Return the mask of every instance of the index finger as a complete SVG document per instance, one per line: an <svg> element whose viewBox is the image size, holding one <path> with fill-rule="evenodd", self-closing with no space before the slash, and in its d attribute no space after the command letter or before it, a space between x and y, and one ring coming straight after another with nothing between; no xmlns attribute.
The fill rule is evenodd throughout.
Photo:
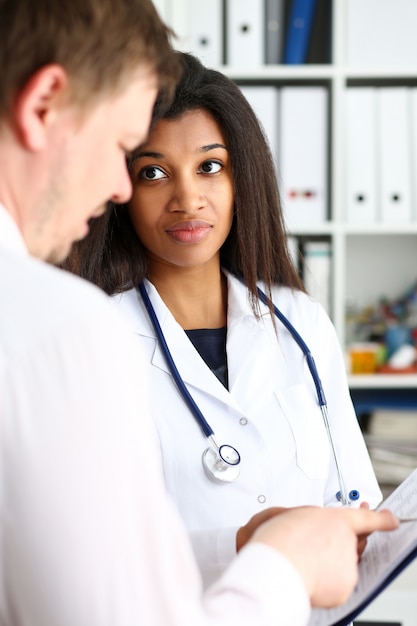
<svg viewBox="0 0 417 626"><path fill-rule="evenodd" d="M387 531L396 529L399 525L399 521L390 510L386 509L379 511L371 511L364 508L360 508L358 509L346 509L346 513L351 519L352 528L357 535L368 534L377 531Z"/></svg>

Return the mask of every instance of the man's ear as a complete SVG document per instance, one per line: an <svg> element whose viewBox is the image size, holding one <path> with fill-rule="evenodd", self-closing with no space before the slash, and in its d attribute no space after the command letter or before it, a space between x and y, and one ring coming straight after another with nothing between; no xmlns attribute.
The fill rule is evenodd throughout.
<svg viewBox="0 0 417 626"><path fill-rule="evenodd" d="M52 64L43 67L31 76L19 93L14 104L14 120L19 137L26 149L36 152L42 150L46 142L48 128L54 120L58 112L59 107L68 85L68 76L63 66Z"/></svg>

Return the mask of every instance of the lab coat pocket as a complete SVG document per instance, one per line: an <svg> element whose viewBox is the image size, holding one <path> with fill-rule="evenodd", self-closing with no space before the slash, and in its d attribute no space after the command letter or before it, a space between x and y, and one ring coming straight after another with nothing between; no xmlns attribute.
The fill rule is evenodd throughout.
<svg viewBox="0 0 417 626"><path fill-rule="evenodd" d="M320 408L316 399L312 395L310 390L305 385L296 385L275 392L279 403L292 431L296 447L296 462L299 467L309 479L325 479L328 473L329 463L329 443Z"/></svg>

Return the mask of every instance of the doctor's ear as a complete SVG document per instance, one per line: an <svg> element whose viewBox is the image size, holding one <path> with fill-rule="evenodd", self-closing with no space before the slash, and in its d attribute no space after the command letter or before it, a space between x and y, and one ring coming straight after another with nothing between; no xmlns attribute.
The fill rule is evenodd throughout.
<svg viewBox="0 0 417 626"><path fill-rule="evenodd" d="M68 86L68 76L63 66L52 64L43 67L30 77L17 96L12 113L16 130L22 143L26 149L35 152L42 150L46 146L48 128L54 123Z"/></svg>

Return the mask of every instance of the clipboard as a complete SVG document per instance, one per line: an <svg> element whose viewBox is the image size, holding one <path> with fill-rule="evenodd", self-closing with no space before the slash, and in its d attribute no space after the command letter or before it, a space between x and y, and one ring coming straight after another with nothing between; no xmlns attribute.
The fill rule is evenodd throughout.
<svg viewBox="0 0 417 626"><path fill-rule="evenodd" d="M376 532L369 536L367 545L359 564L359 580L347 603L333 609L313 609L308 626L346 626L364 610L417 556L417 521L401 524L397 530L389 532ZM389 495L377 509L390 509L398 518L417 516L417 468Z"/></svg>

